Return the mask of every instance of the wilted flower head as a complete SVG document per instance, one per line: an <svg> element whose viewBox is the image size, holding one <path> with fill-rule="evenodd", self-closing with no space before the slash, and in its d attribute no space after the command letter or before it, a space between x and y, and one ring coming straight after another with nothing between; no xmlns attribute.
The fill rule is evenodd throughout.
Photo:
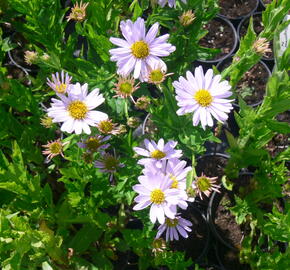
<svg viewBox="0 0 290 270"><path fill-rule="evenodd" d="M46 115L40 119L40 124L46 128L51 128L53 125L53 119L47 115Z"/></svg>
<svg viewBox="0 0 290 270"><path fill-rule="evenodd" d="M160 139L157 144L153 140L149 141L148 139L144 139L145 149L138 147L133 147L134 151L138 154L147 157L145 158L139 159L138 164L145 165L151 163L153 163L157 168L161 168L162 166L162 161L181 157L183 151L174 149L177 144L177 142L169 140L165 145L163 139Z"/></svg>
<svg viewBox="0 0 290 270"><path fill-rule="evenodd" d="M166 34L156 38L158 32L159 24L157 23L152 25L147 34L146 34L145 24L143 19L139 17L134 23L130 20L120 22L120 26L122 34L126 40L112 37L111 36L110 41L121 48L110 49L111 61L117 61L118 70L117 73L124 77L128 76L133 71L134 78L138 78L142 81L147 77L149 69L155 63L160 63L161 67L166 65L159 57L167 56L175 50L175 47L166 42L170 35Z"/></svg>
<svg viewBox="0 0 290 270"><path fill-rule="evenodd" d="M140 124L140 119L136 117L129 117L127 120L127 125L132 128L137 128Z"/></svg>
<svg viewBox="0 0 290 270"><path fill-rule="evenodd" d="M171 7L169 8L176 7L176 0L158 0L158 4L162 7L164 7L168 2L168 6ZM187 2L187 0L181 0L182 2L186 4Z"/></svg>
<svg viewBox="0 0 290 270"><path fill-rule="evenodd" d="M192 23L195 19L196 18L194 12L193 14L192 10L188 10L188 11L182 13L182 14L179 18L180 24L184 26L188 26L188 25L192 24Z"/></svg>
<svg viewBox="0 0 290 270"><path fill-rule="evenodd" d="M180 206L184 209L188 208L187 207L186 198L182 198L180 190L171 188L172 182L169 177L164 175L165 174L161 173L157 174L150 174L142 176L138 178L140 184L134 185L132 189L140 194L133 200L138 204L134 206L133 210L141 210L151 205L149 214L151 222L155 223L158 218L159 223L163 224L165 220L165 216L174 219L176 214L176 205Z"/></svg>
<svg viewBox="0 0 290 270"><path fill-rule="evenodd" d="M142 110L146 110L150 104L150 98L146 96L140 96L142 97L138 98L135 104L136 108Z"/></svg>
<svg viewBox="0 0 290 270"><path fill-rule="evenodd" d="M69 73L65 73L62 70L60 75L57 71L55 74L52 74L52 80L51 82L49 78L47 78L47 84L58 94L64 94L68 91L72 77L67 74Z"/></svg>
<svg viewBox="0 0 290 270"><path fill-rule="evenodd" d="M166 66L162 66L158 63L156 64L154 64L152 68L151 66L149 69L148 77L146 78L146 82L147 81L150 83L157 85L161 84L166 78L166 77L171 75L174 73L170 73L166 74L167 68Z"/></svg>
<svg viewBox="0 0 290 270"><path fill-rule="evenodd" d="M78 147L86 149L90 152L96 152L102 149L106 149L111 145L109 144L104 143L112 137L110 136L106 136L106 137L99 135L94 135L96 136L92 136L83 141L78 143Z"/></svg>
<svg viewBox="0 0 290 270"><path fill-rule="evenodd" d="M213 69L208 69L205 75L201 66L200 66L195 69L195 76L189 71L186 72L186 79L183 77L179 77L179 81L174 81L173 85L176 91L176 99L180 108L176 113L182 115L193 112L193 125L196 126L201 122L203 129L207 126L213 127L213 121L212 116L222 123L228 118L228 114L232 108L231 100L225 99L232 96L231 87L227 81L221 81L221 75L213 75Z"/></svg>
<svg viewBox="0 0 290 270"><path fill-rule="evenodd" d="M118 168L124 167L124 163L120 163L119 159L112 155L104 152L102 155L101 159L96 161L95 162L94 164L96 168L99 168L101 172L110 173L114 173L116 172Z"/></svg>
<svg viewBox="0 0 290 270"><path fill-rule="evenodd" d="M85 19L86 15L86 9L89 4L90 3L84 3L83 5L82 0L80 3L76 3L71 9L71 13L67 17L67 21L74 20L80 22L81 22Z"/></svg>
<svg viewBox="0 0 290 270"><path fill-rule="evenodd" d="M60 139L56 139L58 140L48 142L46 145L42 145L42 147L47 148L41 152L45 155L47 155L47 160L49 161L54 157L58 155L62 155L60 156L64 157L63 152L63 146L67 144L68 144L68 142L62 143Z"/></svg>
<svg viewBox="0 0 290 270"><path fill-rule="evenodd" d="M110 134L115 135L120 134L120 128L117 123L113 123L111 119L107 119L107 120L100 121L97 125L98 131L104 134Z"/></svg>
<svg viewBox="0 0 290 270"><path fill-rule="evenodd" d="M205 196L209 197L212 191L220 192L219 190L220 186L216 184L216 179L217 181L218 177L208 177L203 174L201 176L196 178L196 180L192 182L192 188L194 189L201 199L203 199L202 196L202 194L207 195Z"/></svg>
<svg viewBox="0 0 290 270"><path fill-rule="evenodd" d="M134 85L135 83L135 79L133 78L118 77L118 83L116 84L114 89L119 97L126 98L132 96L133 92L135 92L139 87L140 82L136 85Z"/></svg>
<svg viewBox="0 0 290 270"><path fill-rule="evenodd" d="M83 159L85 163L92 163L93 161L93 153L91 152L84 152L82 155L82 159Z"/></svg>
<svg viewBox="0 0 290 270"><path fill-rule="evenodd" d="M155 238L152 243L152 251L154 254L155 255L159 253L164 252L166 249L166 243L164 239L162 238Z"/></svg>
<svg viewBox="0 0 290 270"><path fill-rule="evenodd" d="M63 122L60 130L70 133L74 132L77 134L81 134L83 130L87 134L91 134L90 126L95 126L99 122L108 119L108 115L102 112L92 110L104 102L103 94L99 94L99 89L97 88L92 91L88 94L88 84L81 85L78 83L70 86L70 91L67 92L68 96L63 95L59 95L60 99L52 99L51 108L48 109L48 116L53 118L53 122Z"/></svg>
<svg viewBox="0 0 290 270"><path fill-rule="evenodd" d="M254 42L253 47L254 51L258 54L265 55L263 54L268 53L272 52L271 50L269 41L265 38L260 38L258 39Z"/></svg>
<svg viewBox="0 0 290 270"><path fill-rule="evenodd" d="M26 64L31 65L35 63L38 58L38 53L34 51L25 51L24 56L24 60Z"/></svg>
<svg viewBox="0 0 290 270"><path fill-rule="evenodd" d="M158 227L158 231L156 237L157 238L159 238L163 233L166 229L166 241L180 240L179 239L179 234L184 238L188 238L188 233L186 232L190 232L193 231L189 228L193 225L192 224L191 222L177 215L174 219L166 218L166 219L164 223Z"/></svg>

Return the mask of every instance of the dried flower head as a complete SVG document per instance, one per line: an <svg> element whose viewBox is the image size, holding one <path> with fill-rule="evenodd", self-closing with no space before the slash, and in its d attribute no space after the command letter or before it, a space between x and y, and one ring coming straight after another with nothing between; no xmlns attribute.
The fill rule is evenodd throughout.
<svg viewBox="0 0 290 270"><path fill-rule="evenodd" d="M84 152L82 155L82 159L83 159L85 163L92 163L93 161L93 153L89 152Z"/></svg>
<svg viewBox="0 0 290 270"><path fill-rule="evenodd" d="M34 51L25 51L24 56L24 60L26 64L30 65L35 64L35 63L38 58L38 53Z"/></svg>
<svg viewBox="0 0 290 270"><path fill-rule="evenodd" d="M153 252L155 256L159 253L164 252L166 249L166 241L162 238L157 238L153 240L152 245L152 252Z"/></svg>
<svg viewBox="0 0 290 270"><path fill-rule="evenodd" d="M157 85L161 84L166 78L166 77L171 75L174 73L170 73L166 74L167 68L167 67L163 65L163 66L158 63L154 65L153 65L152 69L150 66L147 81L150 83Z"/></svg>
<svg viewBox="0 0 290 270"><path fill-rule="evenodd" d="M118 79L118 83L115 84L115 86L114 90L116 91L117 96L124 98L131 97L134 91L135 92L139 87L140 82L136 85L134 85L135 83L135 79L133 78L120 77Z"/></svg>
<svg viewBox="0 0 290 270"><path fill-rule="evenodd" d="M58 155L62 155L60 156L64 157L63 153L63 149L64 145L68 144L68 142L62 143L60 139L56 139L58 140L48 142L46 145L42 145L42 146L47 149L41 152L45 155L47 155L47 160L49 161L54 157Z"/></svg>
<svg viewBox="0 0 290 270"><path fill-rule="evenodd" d="M135 104L136 108L142 110L146 110L150 104L150 98L147 96L140 96L142 97L138 98Z"/></svg>
<svg viewBox="0 0 290 270"><path fill-rule="evenodd" d="M189 11L183 12L183 13L179 18L180 24L184 26L188 26L188 25L192 24L192 23L195 19L196 18L194 12L193 14L192 10L187 10Z"/></svg>
<svg viewBox="0 0 290 270"><path fill-rule="evenodd" d="M201 176L196 178L196 181L193 181L192 186L192 188L196 190L196 192L202 200L202 194L207 195L205 196L209 197L212 191L220 192L219 190L220 186L216 184L218 177L210 177L212 178L205 176L202 172L202 174Z"/></svg>
<svg viewBox="0 0 290 270"><path fill-rule="evenodd" d="M123 167L124 167L124 164L120 162L118 158L108 153L106 153L104 152L100 160L95 161L95 167L100 169L101 172L114 173L116 172L118 168Z"/></svg>
<svg viewBox="0 0 290 270"><path fill-rule="evenodd" d="M102 149L106 149L111 145L106 143L104 143L112 137L110 136L106 136L106 137L99 135L95 135L97 136L91 136L85 140L82 141L78 143L78 145L80 148L84 148L88 150L90 152L96 152Z"/></svg>
<svg viewBox="0 0 290 270"><path fill-rule="evenodd" d="M40 124L46 128L51 128L53 125L53 119L47 115L46 115L40 119Z"/></svg>
<svg viewBox="0 0 290 270"><path fill-rule="evenodd" d="M117 123L113 123L111 119L107 119L109 120L104 120L99 122L97 125L98 131L104 134L110 134L115 135L120 134L120 127Z"/></svg>
<svg viewBox="0 0 290 270"><path fill-rule="evenodd" d="M272 52L271 50L269 41L265 38L259 38L254 42L253 47L254 51L258 54L263 55L266 53L268 53Z"/></svg>
<svg viewBox="0 0 290 270"><path fill-rule="evenodd" d="M141 122L139 118L135 117L129 117L127 120L127 125L131 128L136 128L140 125L140 121Z"/></svg>
<svg viewBox="0 0 290 270"><path fill-rule="evenodd" d="M86 15L86 9L89 4L90 3L84 3L83 5L82 0L80 3L76 3L71 9L71 13L67 17L67 21L74 20L78 22L82 22L85 19Z"/></svg>

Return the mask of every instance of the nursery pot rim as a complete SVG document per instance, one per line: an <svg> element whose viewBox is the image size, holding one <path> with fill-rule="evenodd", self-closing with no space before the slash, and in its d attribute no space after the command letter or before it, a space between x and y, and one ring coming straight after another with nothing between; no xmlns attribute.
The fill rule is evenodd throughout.
<svg viewBox="0 0 290 270"><path fill-rule="evenodd" d="M251 16L251 14L255 13L255 12L257 9L259 5L259 0L253 0L256 1L256 4L254 8L248 13L244 15L239 16L234 18L227 17L226 15L222 15L221 13L218 13L218 17L219 16L223 18L225 18L234 22L238 21L243 20L244 17Z"/></svg>
<svg viewBox="0 0 290 270"><path fill-rule="evenodd" d="M205 60L197 59L194 61L197 61L201 63L214 64L222 61L228 57L232 55L236 48L238 44L239 39L238 38L238 34L234 26L230 20L226 18L219 15L217 15L217 16L212 19L215 20L222 21L226 24L229 25L232 30L233 34L234 43L232 48L229 53L228 53L224 56L216 59L210 60Z"/></svg>
<svg viewBox="0 0 290 270"><path fill-rule="evenodd" d="M259 60L256 64L260 63L261 64L264 66L268 74L268 78L270 77L272 73L267 65L263 60ZM246 104L249 106L253 108L257 107L258 105L262 104L262 103L264 99L263 97L263 99L253 104ZM234 107L236 108L240 108L240 107L237 103L233 102ZM224 61L222 61L218 63L216 67L217 67L217 69L220 67L223 62ZM225 59L223 60L228 60L232 58L233 58L234 54L227 58L229 59ZM254 64L253 67L255 66Z"/></svg>
<svg viewBox="0 0 290 270"><path fill-rule="evenodd" d="M261 11L257 11L249 15L244 17L240 22L237 28L238 41L240 42L241 38L241 36L240 32L243 25L246 21L246 20L250 19L251 16L253 16L253 17L257 15L258 15L262 16L262 12ZM274 55L272 58L268 58L264 56L263 56L260 58L264 61L274 61Z"/></svg>

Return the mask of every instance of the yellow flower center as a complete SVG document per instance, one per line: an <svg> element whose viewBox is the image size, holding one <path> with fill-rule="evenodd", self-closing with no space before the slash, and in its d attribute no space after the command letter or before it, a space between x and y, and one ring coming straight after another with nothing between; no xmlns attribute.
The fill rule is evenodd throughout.
<svg viewBox="0 0 290 270"><path fill-rule="evenodd" d="M156 189L152 191L151 190L150 198L151 202L156 204L160 204L164 202L165 200L165 196L164 192L160 189Z"/></svg>
<svg viewBox="0 0 290 270"><path fill-rule="evenodd" d="M106 169L111 171L115 171L117 168L119 164L119 161L113 156L107 156L104 161L105 170Z"/></svg>
<svg viewBox="0 0 290 270"><path fill-rule="evenodd" d="M63 94L66 92L67 86L66 84L61 83L60 85L56 85L55 88L58 93Z"/></svg>
<svg viewBox="0 0 290 270"><path fill-rule="evenodd" d="M58 142L54 142L50 144L49 147L49 151L53 154L60 154L62 150L62 144Z"/></svg>
<svg viewBox="0 0 290 270"><path fill-rule="evenodd" d="M198 177L197 179L197 183L196 183L198 188L201 192L205 192L205 191L209 190L210 186L211 188L211 183L209 179L206 177Z"/></svg>
<svg viewBox="0 0 290 270"><path fill-rule="evenodd" d="M80 120L85 118L88 111L87 105L83 102L78 100L76 101L71 102L69 106L68 107L68 111L72 118Z"/></svg>
<svg viewBox="0 0 290 270"><path fill-rule="evenodd" d="M125 83L121 83L120 86L120 92L126 94L131 94L133 89L133 88L132 84L128 82L123 82Z"/></svg>
<svg viewBox="0 0 290 270"><path fill-rule="evenodd" d="M95 138L88 138L86 142L86 147L87 145L88 150L93 151L97 151L98 149L102 144L99 139Z"/></svg>
<svg viewBox="0 0 290 270"><path fill-rule="evenodd" d="M146 58L149 54L149 47L147 43L142 40L134 43L131 47L132 54L137 58L142 59Z"/></svg>
<svg viewBox="0 0 290 270"><path fill-rule="evenodd" d="M208 106L212 103L213 99L209 91L204 89L200 89L202 90L199 90L195 93L194 98L197 102L197 103L203 107L207 107Z"/></svg>
<svg viewBox="0 0 290 270"><path fill-rule="evenodd" d="M165 222L168 227L176 227L178 224L178 219L172 219L166 218Z"/></svg>
<svg viewBox="0 0 290 270"><path fill-rule="evenodd" d="M159 69L155 70L152 70L150 73L149 78L150 82L155 83L157 84L162 82L164 79L164 73Z"/></svg>
<svg viewBox="0 0 290 270"><path fill-rule="evenodd" d="M105 120L104 121L100 121L98 124L98 127L101 132L106 134L110 133L113 129L113 125L111 121Z"/></svg>
<svg viewBox="0 0 290 270"><path fill-rule="evenodd" d="M176 177L174 175L170 174L169 176L170 178L173 182L171 186L171 188L178 188L178 181Z"/></svg>
<svg viewBox="0 0 290 270"><path fill-rule="evenodd" d="M163 158L167 155L165 153L159 150L155 150L151 153L151 157L155 159L159 159L158 160Z"/></svg>

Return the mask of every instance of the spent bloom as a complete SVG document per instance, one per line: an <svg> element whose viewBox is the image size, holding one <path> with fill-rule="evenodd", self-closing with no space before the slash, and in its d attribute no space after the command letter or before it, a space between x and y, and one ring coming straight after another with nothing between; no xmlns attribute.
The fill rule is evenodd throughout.
<svg viewBox="0 0 290 270"><path fill-rule="evenodd" d="M180 240L179 239L179 234L184 238L188 238L188 233L186 232L191 232L191 228L192 224L191 222L177 215L174 219L172 219L166 218L165 222L158 227L158 231L156 237L157 238L159 238L163 233L166 229L166 241Z"/></svg>
<svg viewBox="0 0 290 270"><path fill-rule="evenodd" d="M124 98L131 97L134 92L139 88L139 82L137 85L133 85L135 84L135 79L133 78L126 78L121 76L118 79L117 85L116 83L115 86L114 90L116 91L116 96L118 96Z"/></svg>
<svg viewBox="0 0 290 270"><path fill-rule="evenodd" d="M142 96L138 98L135 104L135 106L136 108L141 110L145 110L149 107L150 103L150 98L147 96Z"/></svg>
<svg viewBox="0 0 290 270"><path fill-rule="evenodd" d="M125 166L123 163L120 163L119 159L113 155L103 152L105 153L102 153L101 159L96 161L95 162L94 164L96 168L99 168L101 172L108 173L115 173L119 167L120 168L121 168Z"/></svg>
<svg viewBox="0 0 290 270"><path fill-rule="evenodd" d="M95 126L99 122L108 119L108 115L102 112L92 110L104 102L103 94L99 94L99 89L97 88L92 91L88 94L88 87L87 83L81 86L78 82L77 84L71 85L70 89L71 90L67 92L68 96L60 95L60 100L58 99L52 98L51 108L48 109L48 116L53 118L53 122L63 122L61 129L64 132L81 134L83 130L86 134L91 134L90 126Z"/></svg>
<svg viewBox="0 0 290 270"><path fill-rule="evenodd" d="M183 12L183 14L179 17L179 21L181 25L186 26L190 25L195 19L196 18L194 12L193 14L192 10L187 10L189 11Z"/></svg>
<svg viewBox="0 0 290 270"><path fill-rule="evenodd" d="M203 174L201 176L196 178L196 180L192 182L192 188L194 189L201 199L203 199L202 194L207 195L205 196L209 197L212 191L220 192L219 190L220 186L216 184L218 177L208 177Z"/></svg>
<svg viewBox="0 0 290 270"><path fill-rule="evenodd" d="M43 145L41 146L45 148L45 150L41 152L45 155L47 155L47 161L49 161L54 157L58 155L62 155L60 156L64 157L63 152L63 146L67 144L68 144L68 142L62 143L60 139L56 139L58 140L48 142L46 145Z"/></svg>
<svg viewBox="0 0 290 270"><path fill-rule="evenodd" d="M25 51L24 56L24 60L26 64L31 65L35 63L38 58L38 53L34 51Z"/></svg>
<svg viewBox="0 0 290 270"><path fill-rule="evenodd" d="M142 81L147 77L150 66L151 68L155 62L160 63L161 67L166 65L159 57L167 56L175 50L175 47L166 42L169 37L169 33L156 38L158 32L159 24L157 23L152 25L147 34L146 33L145 24L143 19L139 17L134 23L130 20L120 22L121 32L125 39L111 37L110 41L119 47L110 50L111 57L111 61L117 61L118 70L117 73L124 77L128 76L133 71L134 78L138 78Z"/></svg>
<svg viewBox="0 0 290 270"><path fill-rule="evenodd" d="M165 145L163 139L159 139L158 143L156 145L156 142L152 140L145 139L144 141L145 149L139 147L135 147L133 148L136 153L142 156L144 156L147 158L143 158L138 161L138 164L145 165L151 163L153 163L157 168L161 168L162 166L162 161L165 160L182 157L181 156L183 151L174 149L177 144L177 142L169 140Z"/></svg>
<svg viewBox="0 0 290 270"><path fill-rule="evenodd" d="M107 120L103 120L98 123L97 126L96 126L100 133L101 132L103 134L109 134L116 135L121 133L120 131L120 127L117 123L113 123L111 119L105 119Z"/></svg>
<svg viewBox="0 0 290 270"><path fill-rule="evenodd" d="M269 41L265 38L259 38L254 42L253 47L254 51L258 54L263 55L266 53L271 53L271 50Z"/></svg>
<svg viewBox="0 0 290 270"><path fill-rule="evenodd" d="M185 209L187 208L187 203L185 202L186 198L182 198L180 190L171 188L172 182L169 177L164 175L162 172L158 174L150 174L139 176L138 180L140 184L133 185L133 190L140 194L133 200L138 203L133 208L133 210L141 210L151 205L149 214L151 222L154 223L158 220L161 225L165 222L165 216L174 219L176 214L176 207L177 205Z"/></svg>
<svg viewBox="0 0 290 270"><path fill-rule="evenodd" d="M194 77L190 71L186 71L186 80L183 76L179 77L179 81L174 81L173 85L176 91L176 99L180 108L177 112L178 115L182 115L193 112L193 125L196 126L201 122L203 129L207 126L213 127L213 121L212 116L220 122L224 122L228 118L228 114L232 108L231 100L225 98L232 96L231 87L227 81L221 81L221 75L213 75L213 70L211 69L207 70L206 74L204 75L202 67L200 66L195 69Z"/></svg>
<svg viewBox="0 0 290 270"><path fill-rule="evenodd" d="M84 3L83 5L82 0L80 3L76 3L71 9L71 13L67 17L67 21L74 20L80 22L81 22L85 19L86 15L86 9L89 4L90 3Z"/></svg>
<svg viewBox="0 0 290 270"><path fill-rule="evenodd" d="M162 7L164 7L167 3L170 8L175 7L176 7L176 0L158 0L158 4ZM182 0L182 2L186 4L187 2L187 0Z"/></svg>
<svg viewBox="0 0 290 270"><path fill-rule="evenodd" d="M111 137L112 136L107 136L105 137L100 135L96 135L88 138L87 139L77 143L80 148L83 148L90 152L96 152L102 149L106 149L111 145L104 142L108 141Z"/></svg>
<svg viewBox="0 0 290 270"><path fill-rule="evenodd" d="M60 75L57 71L55 74L52 74L52 82L48 77L47 80L47 84L58 94L64 94L68 91L72 77L67 74L69 73L65 73L62 70Z"/></svg>
<svg viewBox="0 0 290 270"><path fill-rule="evenodd" d="M53 125L53 119L50 117L46 115L40 119L40 124L46 128L51 128Z"/></svg>
<svg viewBox="0 0 290 270"><path fill-rule="evenodd" d="M158 85L162 83L166 78L166 77L171 75L174 73L166 73L167 69L167 67L165 66L161 66L160 63L156 63L152 65L154 66L149 68L149 72L147 78L145 78L145 81L147 81L152 84Z"/></svg>

